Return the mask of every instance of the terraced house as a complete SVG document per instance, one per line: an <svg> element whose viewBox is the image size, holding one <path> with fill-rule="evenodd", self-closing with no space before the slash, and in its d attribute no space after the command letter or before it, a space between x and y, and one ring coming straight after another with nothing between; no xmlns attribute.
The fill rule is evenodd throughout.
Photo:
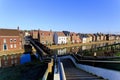
<svg viewBox="0 0 120 80"><path fill-rule="evenodd" d="M67 44L71 44L71 39L70 32L68 31L63 31L63 32L67 38Z"/></svg>
<svg viewBox="0 0 120 80"><path fill-rule="evenodd" d="M71 38L71 42L74 43L81 43L81 39L78 34L77 34L73 32L70 33Z"/></svg>
<svg viewBox="0 0 120 80"><path fill-rule="evenodd" d="M38 39L40 42L41 43L46 45L50 45L53 44L53 33L50 29L50 31L47 31L39 30L38 35Z"/></svg>
<svg viewBox="0 0 120 80"><path fill-rule="evenodd" d="M81 33L78 34L80 38L82 43L88 43L89 42L89 38L87 34L79 34Z"/></svg>
<svg viewBox="0 0 120 80"><path fill-rule="evenodd" d="M54 35L54 43L57 44L66 44L67 42L67 38L63 32L55 32Z"/></svg>
<svg viewBox="0 0 120 80"><path fill-rule="evenodd" d="M38 32L40 31L36 30L32 30L31 33L30 33L33 38L34 39L38 39Z"/></svg>
<svg viewBox="0 0 120 80"><path fill-rule="evenodd" d="M19 34L19 30L15 29L0 29L0 51L13 50L21 49L21 39Z"/></svg>

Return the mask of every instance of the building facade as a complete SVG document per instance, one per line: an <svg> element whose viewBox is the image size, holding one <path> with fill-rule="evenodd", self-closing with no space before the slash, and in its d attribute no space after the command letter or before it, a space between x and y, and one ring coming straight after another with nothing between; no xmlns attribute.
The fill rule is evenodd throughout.
<svg viewBox="0 0 120 80"><path fill-rule="evenodd" d="M70 32L68 31L63 31L63 32L67 38L66 41L67 39L67 44L71 44L71 39Z"/></svg>
<svg viewBox="0 0 120 80"><path fill-rule="evenodd" d="M19 34L19 30L7 29L0 29L0 51L13 50L17 50L22 48L21 39Z"/></svg>
<svg viewBox="0 0 120 80"><path fill-rule="evenodd" d="M53 44L53 32L51 31L47 31L39 30L38 35L38 39L40 42L41 43L46 45L50 45Z"/></svg>
<svg viewBox="0 0 120 80"><path fill-rule="evenodd" d="M31 37L32 35L33 39L38 39L38 32L40 31L36 30L32 30L31 33Z"/></svg>
<svg viewBox="0 0 120 80"><path fill-rule="evenodd" d="M54 43L57 44L66 44L67 42L67 38L63 32L55 32L54 35Z"/></svg>
<svg viewBox="0 0 120 80"><path fill-rule="evenodd" d="M70 34L71 38L71 42L74 43L81 43L81 39L78 34L77 34L73 32L71 33Z"/></svg>
<svg viewBox="0 0 120 80"><path fill-rule="evenodd" d="M87 34L89 40L88 41L88 42L92 42L92 38L91 34Z"/></svg>

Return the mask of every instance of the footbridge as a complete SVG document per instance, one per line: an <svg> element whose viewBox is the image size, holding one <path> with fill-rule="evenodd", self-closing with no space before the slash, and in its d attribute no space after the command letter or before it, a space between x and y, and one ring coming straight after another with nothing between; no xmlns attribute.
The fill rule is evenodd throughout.
<svg viewBox="0 0 120 80"><path fill-rule="evenodd" d="M35 48L40 60L42 61L45 56L45 58L51 56L51 54L50 56L51 50L49 48L42 44L37 40L34 39L30 36L26 36L25 39L25 41L27 45L31 45Z"/></svg>
<svg viewBox="0 0 120 80"><path fill-rule="evenodd" d="M103 78L92 74L82 70L82 69L77 68L72 61L73 60L71 60L68 58L64 59L61 59L61 61L63 64L64 69L65 71L66 79L69 80L106 80L104 79Z"/></svg>
<svg viewBox="0 0 120 80"><path fill-rule="evenodd" d="M63 66L63 70L61 67L60 69L65 73L60 74L63 75L63 74L66 76L61 77L63 78L59 80L120 80L120 72L114 69L106 68L103 66L96 66L96 64L102 65L103 64L118 64L119 66L119 62L117 61L104 61L100 60L102 61L98 60L81 60L80 58L80 60L75 57L75 55L71 54L73 55L61 56L57 58L61 61L60 62L61 66Z"/></svg>

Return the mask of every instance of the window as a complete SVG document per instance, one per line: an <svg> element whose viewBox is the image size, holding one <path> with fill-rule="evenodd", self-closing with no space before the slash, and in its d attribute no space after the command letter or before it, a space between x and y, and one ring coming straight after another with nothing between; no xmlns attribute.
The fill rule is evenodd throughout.
<svg viewBox="0 0 120 80"><path fill-rule="evenodd" d="M6 43L6 39L4 39L3 42Z"/></svg>
<svg viewBox="0 0 120 80"><path fill-rule="evenodd" d="M16 39L14 39L14 42L16 42Z"/></svg>
<svg viewBox="0 0 120 80"><path fill-rule="evenodd" d="M14 44L14 48L16 48L16 44Z"/></svg>
<svg viewBox="0 0 120 80"><path fill-rule="evenodd" d="M42 36L42 39L44 39L44 36Z"/></svg>
<svg viewBox="0 0 120 80"><path fill-rule="evenodd" d="M50 37L50 32L49 35Z"/></svg>
<svg viewBox="0 0 120 80"><path fill-rule="evenodd" d="M15 61L15 64L17 64L17 58Z"/></svg>
<svg viewBox="0 0 120 80"><path fill-rule="evenodd" d="M13 48L13 45L11 43L10 48Z"/></svg>
<svg viewBox="0 0 120 80"><path fill-rule="evenodd" d="M5 61L4 64L6 67L8 63L8 61Z"/></svg>
<svg viewBox="0 0 120 80"><path fill-rule="evenodd" d="M21 46L21 41L20 44Z"/></svg>
<svg viewBox="0 0 120 80"><path fill-rule="evenodd" d="M15 61L11 60L11 64L14 64L14 62Z"/></svg>
<svg viewBox="0 0 120 80"><path fill-rule="evenodd" d="M43 42L42 42L43 44L45 43Z"/></svg>
<svg viewBox="0 0 120 80"><path fill-rule="evenodd" d="M14 58L17 58L17 55L14 55Z"/></svg>
<svg viewBox="0 0 120 80"><path fill-rule="evenodd" d="M10 42L12 42L12 39L10 39Z"/></svg>
<svg viewBox="0 0 120 80"><path fill-rule="evenodd" d="M5 42L3 45L3 50L7 50L7 44Z"/></svg>
<svg viewBox="0 0 120 80"><path fill-rule="evenodd" d="M13 59L13 55L11 55L11 59Z"/></svg>
<svg viewBox="0 0 120 80"><path fill-rule="evenodd" d="M8 56L4 56L3 58L4 60L8 60Z"/></svg>

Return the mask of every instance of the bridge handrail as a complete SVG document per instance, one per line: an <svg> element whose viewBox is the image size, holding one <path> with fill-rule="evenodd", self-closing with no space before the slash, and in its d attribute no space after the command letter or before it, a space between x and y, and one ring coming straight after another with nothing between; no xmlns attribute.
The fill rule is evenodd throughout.
<svg viewBox="0 0 120 80"><path fill-rule="evenodd" d="M30 40L31 43L35 45L33 46L35 46L45 55L47 54L39 47L33 42L35 41Z"/></svg>
<svg viewBox="0 0 120 80"><path fill-rule="evenodd" d="M99 60L80 60L73 54L70 56L74 57L75 61L79 63L80 62L85 62L98 63L98 62L101 63L120 63L120 61L107 61L103 60L105 61Z"/></svg>
<svg viewBox="0 0 120 80"><path fill-rule="evenodd" d="M58 61L60 74L60 80L66 80L66 78L63 66L62 62L60 62L60 58L59 57Z"/></svg>

